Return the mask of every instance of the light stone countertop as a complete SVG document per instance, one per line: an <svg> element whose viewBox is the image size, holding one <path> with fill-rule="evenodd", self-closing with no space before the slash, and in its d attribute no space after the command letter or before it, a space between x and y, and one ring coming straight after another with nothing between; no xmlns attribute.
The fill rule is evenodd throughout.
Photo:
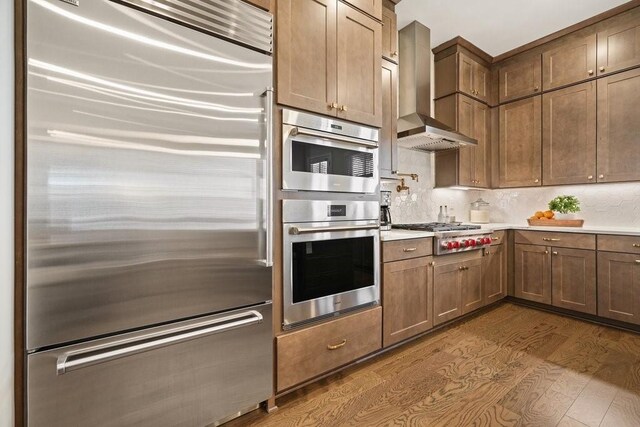
<svg viewBox="0 0 640 427"><path fill-rule="evenodd" d="M598 234L625 235L630 236L640 236L640 228L632 227L600 226L568 227L558 227L530 226L525 223L491 223L489 224L481 224L483 229L502 230L512 229L517 230L543 231L550 232L566 232L575 233ZM393 229L389 231L380 231L381 241L389 241L433 237L434 233L430 232L403 230Z"/></svg>

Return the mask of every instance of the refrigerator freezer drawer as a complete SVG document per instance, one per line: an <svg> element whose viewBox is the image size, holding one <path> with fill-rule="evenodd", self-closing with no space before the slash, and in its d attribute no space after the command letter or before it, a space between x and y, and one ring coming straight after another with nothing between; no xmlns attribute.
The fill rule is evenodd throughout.
<svg viewBox="0 0 640 427"><path fill-rule="evenodd" d="M28 355L28 422L30 426L64 427L73 426L204 426L220 420L267 399L272 393L273 344L272 335L271 304L262 305L80 344Z"/></svg>

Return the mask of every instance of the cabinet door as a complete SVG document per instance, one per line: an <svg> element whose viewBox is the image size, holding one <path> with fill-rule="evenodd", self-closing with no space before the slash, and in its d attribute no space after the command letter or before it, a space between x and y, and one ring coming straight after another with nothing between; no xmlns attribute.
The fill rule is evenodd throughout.
<svg viewBox="0 0 640 427"><path fill-rule="evenodd" d="M541 97L537 96L500 106L499 113L500 128L499 143L499 187L520 187L541 186Z"/></svg>
<svg viewBox="0 0 640 427"><path fill-rule="evenodd" d="M595 76L596 64L596 36L595 34L579 40L568 42L562 45L547 51L543 53L543 89L548 90L575 83L585 80Z"/></svg>
<svg viewBox="0 0 640 427"><path fill-rule="evenodd" d="M337 80L338 94L338 117L352 121L373 126L380 127L382 123L381 68L381 42L382 32L380 23L344 4L338 2L337 52L337 64L338 76Z"/></svg>
<svg viewBox="0 0 640 427"><path fill-rule="evenodd" d="M552 300L551 295L551 255L548 247L540 246L515 244L515 297L542 303L551 304Z"/></svg>
<svg viewBox="0 0 640 427"><path fill-rule="evenodd" d="M474 77L476 62L464 54L459 52L458 57L458 90L470 96L475 96Z"/></svg>
<svg viewBox="0 0 640 427"><path fill-rule="evenodd" d="M382 11L383 9L382 4L382 0L342 0L358 9L379 20L382 20Z"/></svg>
<svg viewBox="0 0 640 427"><path fill-rule="evenodd" d="M640 324L640 256L631 254L604 252L598 252L598 280L597 284L598 304L598 316L636 324Z"/></svg>
<svg viewBox="0 0 640 427"><path fill-rule="evenodd" d="M472 138L474 137L474 101L466 96L458 95L457 108L457 131ZM475 157L475 147L460 147L459 152L458 185L465 186L473 186L475 181L474 177Z"/></svg>
<svg viewBox="0 0 640 427"><path fill-rule="evenodd" d="M533 95L539 93L541 85L541 56L537 55L530 58L513 62L503 66L499 70L499 99L500 103Z"/></svg>
<svg viewBox="0 0 640 427"><path fill-rule="evenodd" d="M485 304L490 304L504 298L506 295L506 253L504 244L501 244L485 249L485 255L483 259L482 273L483 277L483 287Z"/></svg>
<svg viewBox="0 0 640 427"><path fill-rule="evenodd" d="M277 16L278 20L277 31L277 99L280 104L324 114L335 115L336 110L331 106L337 102L336 71L336 19L337 5L336 0L277 0Z"/></svg>
<svg viewBox="0 0 640 427"><path fill-rule="evenodd" d="M397 15L391 10L383 7L382 12L382 56L387 59L396 63L398 60L398 40L397 19Z"/></svg>
<svg viewBox="0 0 640 427"><path fill-rule="evenodd" d="M597 34L597 41L598 69L597 73L599 76L619 71L636 66L640 64L640 22L636 21L619 27L607 29L602 31Z"/></svg>
<svg viewBox="0 0 640 427"><path fill-rule="evenodd" d="M489 188L488 175L488 164L490 156L489 146L490 136L490 111L488 106L478 101L474 101L473 106L473 136L478 142L477 147L473 148L474 154L472 169L473 169L473 187Z"/></svg>
<svg viewBox="0 0 640 427"><path fill-rule="evenodd" d="M640 68L605 77L598 80L597 123L598 127L597 158L598 182L635 181L640 179Z"/></svg>
<svg viewBox="0 0 640 427"><path fill-rule="evenodd" d="M437 265L434 267L433 300L434 326L453 319L462 315L460 269L462 263L455 263L446 265Z"/></svg>
<svg viewBox="0 0 640 427"><path fill-rule="evenodd" d="M591 314L596 314L596 251L578 249L552 248L552 305L559 307Z"/></svg>
<svg viewBox="0 0 640 427"><path fill-rule="evenodd" d="M596 177L596 83L592 81L547 93L543 95L543 184L548 185L595 183Z"/></svg>
<svg viewBox="0 0 640 427"><path fill-rule="evenodd" d="M392 262L383 264L382 302L383 308L383 346L388 346L406 339L430 329L433 325L432 298L433 273L431 263L432 257L423 257L402 261Z"/></svg>
<svg viewBox="0 0 640 427"><path fill-rule="evenodd" d="M487 102L489 94L490 73L489 69L481 64L476 62L474 65L473 78L473 84L474 96L478 99L484 102Z"/></svg>
<svg viewBox="0 0 640 427"><path fill-rule="evenodd" d="M271 0L243 0L246 2L265 10L269 11L271 6Z"/></svg>
<svg viewBox="0 0 640 427"><path fill-rule="evenodd" d="M482 275L482 259L477 259L464 262L462 267L463 269L460 274L461 286L461 298L462 314L468 313L480 308L484 305L484 297Z"/></svg>
<svg viewBox="0 0 640 427"><path fill-rule="evenodd" d="M398 79L398 66L388 61L382 61L382 125L379 135L379 164L381 177L393 178L396 171L397 173L397 127L398 95L397 91Z"/></svg>

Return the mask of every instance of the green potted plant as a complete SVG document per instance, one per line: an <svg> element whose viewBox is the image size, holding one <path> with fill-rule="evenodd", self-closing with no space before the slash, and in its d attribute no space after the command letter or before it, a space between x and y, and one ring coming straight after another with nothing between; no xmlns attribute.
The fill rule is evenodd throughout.
<svg viewBox="0 0 640 427"><path fill-rule="evenodd" d="M580 211L580 203L576 196L569 195L562 195L558 196L550 201L548 206L550 210L555 212L555 218L559 220L574 219L576 218L576 213Z"/></svg>

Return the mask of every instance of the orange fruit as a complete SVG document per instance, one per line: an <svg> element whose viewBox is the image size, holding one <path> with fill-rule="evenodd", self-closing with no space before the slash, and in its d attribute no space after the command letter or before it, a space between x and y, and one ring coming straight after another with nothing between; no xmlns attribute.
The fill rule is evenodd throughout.
<svg viewBox="0 0 640 427"><path fill-rule="evenodd" d="M550 210L548 210L544 212L544 216L548 219L552 219L554 216L554 212Z"/></svg>
<svg viewBox="0 0 640 427"><path fill-rule="evenodd" d="M548 220L550 219L544 216L538 219L543 220Z"/></svg>
<svg viewBox="0 0 640 427"><path fill-rule="evenodd" d="M536 217L539 218L539 219L544 217L545 216L544 212L540 211L537 211L535 214Z"/></svg>

